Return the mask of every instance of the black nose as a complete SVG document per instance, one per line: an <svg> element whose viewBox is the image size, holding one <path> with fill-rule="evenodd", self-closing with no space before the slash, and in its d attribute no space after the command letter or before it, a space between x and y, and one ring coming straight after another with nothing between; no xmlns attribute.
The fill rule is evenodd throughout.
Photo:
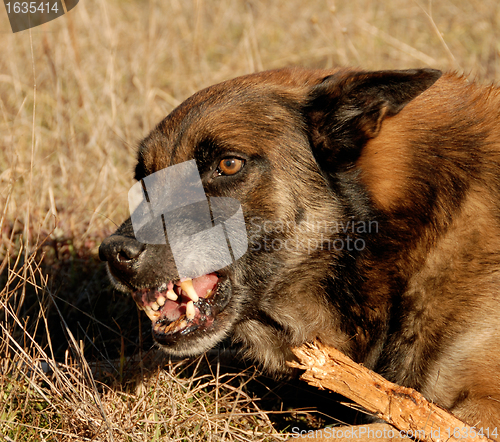
<svg viewBox="0 0 500 442"><path fill-rule="evenodd" d="M106 261L115 267L127 267L141 255L145 248L144 244L139 242L133 238L114 234L104 240L99 248L99 256L102 261Z"/></svg>

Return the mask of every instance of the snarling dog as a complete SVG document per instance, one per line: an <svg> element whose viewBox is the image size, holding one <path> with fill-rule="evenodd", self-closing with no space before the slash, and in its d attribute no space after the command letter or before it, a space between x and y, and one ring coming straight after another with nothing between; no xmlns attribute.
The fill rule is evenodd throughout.
<svg viewBox="0 0 500 442"><path fill-rule="evenodd" d="M293 359L290 348L317 339L336 348L395 383L419 390L430 400L452 411L473 426L500 427L500 89L470 84L466 78L429 69L369 72L345 69L331 71L284 69L240 77L199 91L171 113L140 144L135 176L138 181L164 168L195 159L206 197L231 197L242 205L248 237L248 250L239 260L217 271L188 280L180 280L169 244L144 244L136 240L130 219L100 245L100 253L117 288L130 294L153 321L153 336L172 355L193 355L206 351L230 335L241 343L247 354L273 373L288 373L287 361Z"/></svg>

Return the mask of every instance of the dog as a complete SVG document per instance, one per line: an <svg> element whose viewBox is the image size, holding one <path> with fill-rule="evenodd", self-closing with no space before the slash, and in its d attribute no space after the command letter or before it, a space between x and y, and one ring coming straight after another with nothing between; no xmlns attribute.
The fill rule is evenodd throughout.
<svg viewBox="0 0 500 442"><path fill-rule="evenodd" d="M189 280L179 276L170 243L145 244L136 239L130 218L100 245L100 254L116 287L130 294L153 321L153 337L170 355L194 356L211 348L229 336L241 344L245 354L276 375L290 374L287 362L294 359L291 348L316 339L336 348L395 383L415 389L471 425L487 428L495 439L500 416L500 89L470 83L465 77L430 69L367 72L355 69L315 70L289 68L247 75L207 88L191 96L165 118L139 145L135 177L139 182L163 169L195 159L206 198L232 198L240 203L245 221L248 244L245 254L225 267ZM195 257L197 250L185 250Z"/></svg>

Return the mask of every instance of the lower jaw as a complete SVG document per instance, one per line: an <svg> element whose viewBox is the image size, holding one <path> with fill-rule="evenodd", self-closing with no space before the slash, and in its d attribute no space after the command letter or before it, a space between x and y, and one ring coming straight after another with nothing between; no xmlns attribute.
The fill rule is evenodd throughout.
<svg viewBox="0 0 500 442"><path fill-rule="evenodd" d="M192 333L196 333L196 334L210 331L214 324L215 318L213 317L209 317L201 321L190 321L184 318L180 319L173 324L164 325L161 320L153 324L152 328L154 340L163 345L168 345L174 343L180 339L185 339L189 336L193 336Z"/></svg>
<svg viewBox="0 0 500 442"><path fill-rule="evenodd" d="M173 334L164 334L154 323L152 332L154 340L159 346L163 350L168 354L178 357L190 357L199 355L213 348L227 337L231 328L232 321L227 318L226 312L221 312L221 318L212 319L211 325L198 325L189 326L177 333Z"/></svg>

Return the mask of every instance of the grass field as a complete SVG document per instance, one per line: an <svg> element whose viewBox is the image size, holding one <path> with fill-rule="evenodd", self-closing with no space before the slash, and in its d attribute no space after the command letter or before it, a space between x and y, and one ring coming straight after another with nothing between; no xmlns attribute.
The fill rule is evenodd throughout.
<svg viewBox="0 0 500 442"><path fill-rule="evenodd" d="M98 243L128 216L127 193L132 183L136 143L181 101L202 87L236 76L260 70L293 65L324 67L351 65L372 69L427 67L459 71L482 82L494 82L500 71L500 3L496 0L445 0L433 2L398 0L279 1L249 0L135 0L81 0L77 7L63 17L29 31L12 34L4 8L0 9L0 439L8 441L210 441L285 440L292 424L307 428L332 422L320 413L294 409L297 404L278 394L277 384L260 376L254 367L234 366L214 354L192 361L168 363L152 349L148 319L138 314L131 300L112 290L97 256Z"/></svg>

